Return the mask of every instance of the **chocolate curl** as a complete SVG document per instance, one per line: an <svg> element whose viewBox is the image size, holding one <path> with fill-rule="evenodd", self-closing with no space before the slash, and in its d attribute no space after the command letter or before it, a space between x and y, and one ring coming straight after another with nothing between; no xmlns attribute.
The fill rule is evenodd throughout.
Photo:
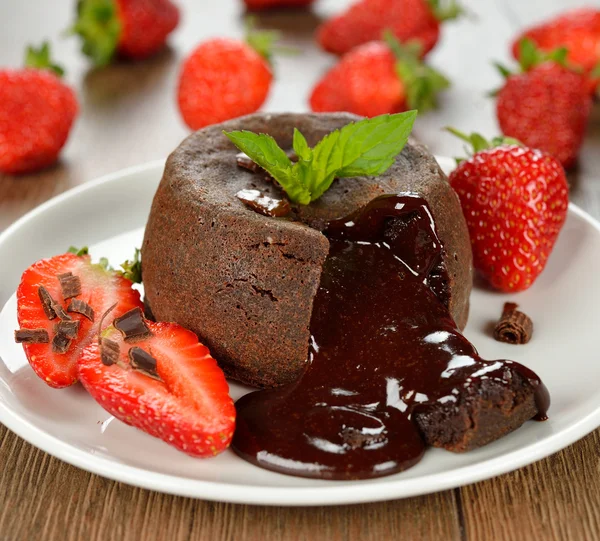
<svg viewBox="0 0 600 541"><path fill-rule="evenodd" d="M502 317L495 327L494 332L494 338L498 341L513 344L526 344L530 340L533 333L533 322L527 315L517 309L518 305L514 303L507 302L504 306Z"/></svg>

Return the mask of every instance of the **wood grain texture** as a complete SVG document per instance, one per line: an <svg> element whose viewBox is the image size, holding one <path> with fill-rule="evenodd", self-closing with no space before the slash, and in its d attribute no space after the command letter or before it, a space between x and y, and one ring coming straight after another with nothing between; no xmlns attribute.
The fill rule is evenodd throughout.
<svg viewBox="0 0 600 541"><path fill-rule="evenodd" d="M395 539L542 540L600 539L600 430L558 454L510 474L457 490L407 500L332 508L277 508L213 503L159 494L110 481L77 469L41 452L0 425L0 541L52 541L217 540L380 540ZM165 52L140 64L119 64L100 71L89 70L72 40L56 41L55 54L68 69L68 81L77 88L82 111L59 164L45 171L20 178L0 176L0 231L37 205L75 185L122 168L166 156L188 132L179 118L174 96L181 57L205 36L242 34L242 12L238 0L220 0L218 4L204 0L180 0L184 19ZM446 28L442 41L430 60L453 78L455 87L443 97L440 110L419 119L415 133L439 155L459 155L462 144L440 130L446 124L491 135L497 132L493 103L484 94L499 83L490 63L491 59L509 61L507 43L518 28L566 8L564 0L463 0L473 16ZM270 110L306 110L306 96L317 78L334 60L318 51L311 37L319 19L340 9L350 0L320 0L314 13L260 16L261 25L283 29L288 44L303 48L303 55L286 59L277 66L278 81L265 107ZM74 1L23 0L19 2L0 2L0 19L5 23L0 34L0 65L19 65L25 43L38 43L43 37L57 37L70 22ZM572 199L595 216L600 218L600 111L596 108L578 169L571 174ZM569 8L591 2L568 1Z"/></svg>

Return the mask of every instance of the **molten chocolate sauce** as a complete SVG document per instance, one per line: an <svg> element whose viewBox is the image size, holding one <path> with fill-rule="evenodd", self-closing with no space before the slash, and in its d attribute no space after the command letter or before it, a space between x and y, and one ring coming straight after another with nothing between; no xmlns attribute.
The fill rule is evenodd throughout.
<svg viewBox="0 0 600 541"><path fill-rule="evenodd" d="M443 247L436 233L432 215L426 202L417 196L405 195L378 197L353 217L331 223L325 233L330 241L330 252L324 266L313 308L308 369L297 382L281 388L254 392L243 397L236 404L238 415L233 447L240 456L261 467L292 475L333 479L356 479L388 475L411 467L421 459L426 446L413 418L413 413L436 403L457 403L462 392L478 380L493 379L508 381L516 371L534 388L539 418L544 418L549 402L547 390L534 372L512 361L483 361L470 343L461 335L446 306L436 295L446 277L439 271Z"/></svg>

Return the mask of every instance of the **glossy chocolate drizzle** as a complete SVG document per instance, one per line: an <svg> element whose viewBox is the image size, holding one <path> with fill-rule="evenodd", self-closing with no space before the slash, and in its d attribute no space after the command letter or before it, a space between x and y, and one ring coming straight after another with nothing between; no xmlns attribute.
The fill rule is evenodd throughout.
<svg viewBox="0 0 600 541"><path fill-rule="evenodd" d="M425 200L411 194L378 197L354 216L331 223L325 232L330 241L330 252L324 266L313 309L308 369L297 382L279 389L258 391L242 397L236 404L238 415L233 447L240 456L261 467L292 475L333 479L358 479L392 474L412 466L422 458L426 445L415 421L415 413L436 403L457 403L464 389L486 379L509 380L515 371L534 388L539 419L543 419L550 402L547 390L536 374L522 365L509 361L485 361L461 334L441 297L447 277L442 262L443 247L436 233L433 217Z"/></svg>

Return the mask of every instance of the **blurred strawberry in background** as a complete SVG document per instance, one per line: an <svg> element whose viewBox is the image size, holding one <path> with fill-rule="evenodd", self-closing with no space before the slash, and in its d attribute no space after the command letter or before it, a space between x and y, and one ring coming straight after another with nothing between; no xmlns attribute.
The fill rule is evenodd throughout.
<svg viewBox="0 0 600 541"><path fill-rule="evenodd" d="M592 8L581 8L565 12L558 16L543 23L525 30L514 42L512 46L512 51L516 60L520 58L520 44L523 38L528 38L534 42L539 49L545 52L550 52L556 48L565 47L568 52L566 59L571 65L579 67L592 78L592 82L589 87L594 90L600 81L600 10Z"/></svg>
<svg viewBox="0 0 600 541"><path fill-rule="evenodd" d="M248 10L263 10L283 8L299 8L308 6L316 0L244 0L244 4Z"/></svg>
<svg viewBox="0 0 600 541"><path fill-rule="evenodd" d="M461 9L455 1L437 0L359 0L346 11L325 22L318 30L318 41L324 50L340 55L346 53L355 47L370 41L380 40L384 31L388 28L401 43L411 40L418 41L421 45L421 55L425 56L438 42L440 34L440 22L455 18L461 13Z"/></svg>
<svg viewBox="0 0 600 541"><path fill-rule="evenodd" d="M86 55L98 66L107 65L118 56L135 60L141 60L158 52L164 45L169 34L177 27L179 20L179 9L169 0L79 0L77 4L77 18L70 31L80 37L82 42L82 52Z"/></svg>
<svg viewBox="0 0 600 541"><path fill-rule="evenodd" d="M592 99L589 92L588 78L566 62L568 51L564 48L545 54L537 48L531 40L524 38L520 44L520 54L521 73L513 74L504 67L498 66L506 79L504 85L497 95L497 117L503 133L519 140L529 147L539 149L553 155L567 168L574 165L584 138L592 107Z"/></svg>
<svg viewBox="0 0 600 541"><path fill-rule="evenodd" d="M194 130L230 119L252 113L258 110L267 98L273 78L270 64L274 45L279 36L279 32L267 31L254 31L253 21L249 20L246 41L227 38L217 38L203 42L187 57L180 72L177 98L180 111L185 123Z"/></svg>
<svg viewBox="0 0 600 541"><path fill-rule="evenodd" d="M63 70L51 61L49 45L45 43L38 49L28 48L26 56L25 68L15 70L5 69L0 71L0 172L15 174L32 172L48 166L55 162L68 137L72 125L78 113L78 104L76 96L72 89L61 81Z"/></svg>
<svg viewBox="0 0 600 541"><path fill-rule="evenodd" d="M436 97L439 92L449 86L449 82L444 76L424 64L420 59L420 43L400 44L390 32L385 35L386 41L375 41L360 46L343 56L340 60L317 84L311 93L310 102L312 110L317 112L346 111L368 117L417 109L422 112L432 108L436 105Z"/></svg>

